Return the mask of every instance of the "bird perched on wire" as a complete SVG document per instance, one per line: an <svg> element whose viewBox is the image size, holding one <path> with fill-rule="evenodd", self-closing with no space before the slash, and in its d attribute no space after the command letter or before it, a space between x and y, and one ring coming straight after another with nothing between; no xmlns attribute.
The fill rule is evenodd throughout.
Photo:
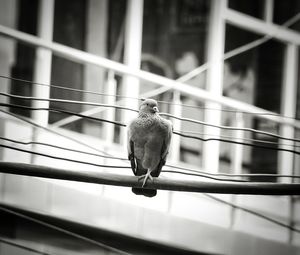
<svg viewBox="0 0 300 255"><path fill-rule="evenodd" d="M157 190L153 189L145 189L144 187L148 179L153 180L153 177L159 177L162 168L166 162L166 158L169 150L172 133L172 126L171 122L159 116L157 103L158 102L152 99L144 99L140 106L138 117L129 124L128 131L128 141L127 145L128 149L128 157L131 162L131 167L135 176L139 176L139 179L144 178L142 188L132 188L133 193L150 197L157 195Z"/></svg>

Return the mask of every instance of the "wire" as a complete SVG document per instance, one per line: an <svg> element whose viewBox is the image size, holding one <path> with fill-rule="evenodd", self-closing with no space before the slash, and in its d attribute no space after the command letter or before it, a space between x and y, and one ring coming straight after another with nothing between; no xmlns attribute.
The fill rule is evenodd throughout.
<svg viewBox="0 0 300 255"><path fill-rule="evenodd" d="M300 139L296 139L292 138L284 137L283 136L268 132L254 129L250 128L234 127L210 124L203 121L186 118L178 117L174 115L167 113L160 113L161 116L165 116L183 121L202 125L207 126L214 127L226 130L237 130L251 132L264 135L273 137L285 140L300 142ZM64 113L69 114L83 118L85 118L96 121L102 121L122 126L126 125L119 122L112 121L104 119L92 117L66 110L57 109L53 108L37 108L25 106L10 104L0 103L0 105L8 107L13 107L22 109L37 110L46 110ZM85 102L68 100L56 99L47 99L31 97L18 96L10 94L0 92L0 95L7 96L7 97L23 99L27 100L50 101L65 103L78 104L85 104ZM139 111L126 107L118 106L114 105L104 104L91 103L87 102L86 104L91 104L106 107L110 107L124 110L128 110L137 112Z"/></svg>
<svg viewBox="0 0 300 255"><path fill-rule="evenodd" d="M1 144L0 143L0 147L4 147L5 148L22 152L36 155L50 158L59 160L63 160L81 164L85 164L98 167L105 168L124 168L128 169L132 167L129 166L121 166L113 165L99 164L88 162L72 159L59 157L57 156L50 155L39 152L32 151L24 149L18 148L12 146Z"/></svg>
<svg viewBox="0 0 300 255"><path fill-rule="evenodd" d="M183 134L184 133L179 133L175 131L172 133L183 137L188 138L199 140L205 142L214 141L218 141L228 143L236 144L253 147L256 148L268 149L270 150L281 151L290 152L295 154L300 155L300 150L299 152L297 151L283 148L279 148L267 146L254 144L242 142L238 142L238 141L224 139L216 138L203 138L195 136Z"/></svg>
<svg viewBox="0 0 300 255"><path fill-rule="evenodd" d="M0 103L0 106L16 108L19 109L23 109L35 111L37 110L48 111L59 113L63 113L65 114L77 116L91 120L101 122L105 122L117 125L126 127L126 125L122 123L114 121L108 120L102 118L98 118L89 116L82 115L82 114L67 110L64 110L51 107L47 108L34 107L26 106L19 105L13 104Z"/></svg>
<svg viewBox="0 0 300 255"><path fill-rule="evenodd" d="M68 148L51 144L39 142L32 141L26 142L19 141L12 139L0 136L0 139L3 140L14 143L16 143L24 145L38 145L50 147L67 151L79 153L87 155L99 157L104 158L121 160L128 161L128 159L126 158L117 157L104 155L93 153L91 153L79 150Z"/></svg>
<svg viewBox="0 0 300 255"><path fill-rule="evenodd" d="M131 169L131 167L129 166L125 166L105 165L101 165L89 162L60 157L38 152L23 149L12 146L0 144L0 147L2 147L10 149L27 153L41 156L55 159L78 163L83 164L100 167L111 168L120 168ZM204 178L211 179L218 181L235 182L249 182L245 180L228 179L225 179L212 177L208 175L199 173L200 174L190 173L186 173L178 171L166 170L161 171L163 172L170 173L174 173L186 175L202 177ZM14 140L10 139L8 140L12 141Z"/></svg>
<svg viewBox="0 0 300 255"><path fill-rule="evenodd" d="M280 178L293 178L300 179L300 175L291 175L273 174L238 174L220 173L210 173L194 169L177 166L170 164L166 164L167 167L171 167L177 169L179 169L187 171L194 173L200 173L212 176L216 176L231 177L254 177L271 178L275 177Z"/></svg>
<svg viewBox="0 0 300 255"><path fill-rule="evenodd" d="M240 142L232 140L216 138L203 138L195 136L184 134L179 132L173 131L174 134L187 138L189 138L204 141L202 142L217 141L228 143L237 144L258 148L267 149L272 150L289 152L300 155L300 150L298 153L298 151L282 148L272 147L263 145L253 144L244 142ZM77 116L81 116L83 118L87 117L87 118L92 120L111 123L120 126L126 127L126 124L121 123L104 119L97 118L89 116L85 116L71 111L57 109L55 108L39 108L24 106L16 105L12 104L0 103L0 106L10 107L22 109L37 110L44 110L61 113L69 114ZM299 140L297 139L292 139L283 137L282 139L297 141ZM167 116L170 114L162 114ZM181 119L181 118L173 116L176 118ZM277 136L278 135L272 134L273 136ZM207 124L210 125L212 124Z"/></svg>
<svg viewBox="0 0 300 255"><path fill-rule="evenodd" d="M198 170L194 170L189 168L180 167L168 164L165 165L168 167L184 170L187 171L194 173L189 175L194 176L207 177L213 176L240 177L281 177L296 178L300 178L300 176L296 175L290 175L268 174L237 174L215 173L209 173ZM120 160L124 161L128 161L128 159L126 158L110 156L103 155L92 153L86 152L79 150L72 149L46 143L36 142L31 141L27 142L23 142L8 138L2 137L0 135L0 139L3 140L14 143L16 143L24 145L30 145L32 144L46 146L64 150L73 152L80 153L87 155L95 156L105 158ZM174 173L188 175L190 174L188 173L171 170L168 170L164 171L164 170L161 172L168 172L172 171ZM228 179L224 179L225 182L226 181L236 181L238 180ZM223 179L221 179L213 178L216 180L222 180L223 182ZM83 163L87 163L89 162L85 162ZM243 181L245 180L240 180Z"/></svg>
<svg viewBox="0 0 300 255"><path fill-rule="evenodd" d="M259 139L243 138L237 138L233 136L215 135L203 133L195 131L191 131L181 130L183 131L178 130L174 130L175 132L179 132L188 134L192 134L204 136L206 137L209 136L213 137L214 135L217 139L218 137L223 138L228 138L234 140L238 140L254 142L264 143L268 144L272 144L278 146L286 146L296 148L300 148L300 145L292 144L286 144L280 143L264 140Z"/></svg>
<svg viewBox="0 0 300 255"><path fill-rule="evenodd" d="M44 98L29 97L25 96L16 95L0 92L0 95L16 99L28 100L35 101L40 101L55 102L72 104L83 105L95 106L108 107L112 107L118 109L126 110L136 112L138 112L138 110L134 110L134 109L122 106L116 105L107 104L90 102L80 101L70 100L62 99Z"/></svg>
<svg viewBox="0 0 300 255"><path fill-rule="evenodd" d="M10 241L6 239L4 239L0 237L0 242L16 247L20 248L27 251L31 253L33 253L45 255L53 255L53 252L52 254L37 250L27 246Z"/></svg>
<svg viewBox="0 0 300 255"><path fill-rule="evenodd" d="M17 115L7 111L0 109L0 112L2 112L15 118L33 126L41 129L54 134L62 137L69 140L77 143L78 144L86 147L100 153L111 156L110 154L104 151L98 149L92 146L72 137L65 135L62 134L50 128L44 127L23 117ZM195 173L200 173L212 176L220 176L241 177L279 177L296 178L300 178L300 176L293 175L289 175L267 174L235 174L215 173L211 173L201 172L201 171L188 168L180 167L169 164L165 165L167 166L183 170L189 171ZM125 158L120 158L120 160L125 160Z"/></svg>
<svg viewBox="0 0 300 255"><path fill-rule="evenodd" d="M0 112L2 112L15 118L33 126L40 129L44 130L48 132L59 136L63 138L74 142L85 147L93 150L97 152L102 153L106 155L110 155L107 152L100 150L92 146L77 139L73 137L68 136L54 130L54 129L42 126L24 117L22 117L16 114L14 114L8 111L6 111L0 108Z"/></svg>
<svg viewBox="0 0 300 255"><path fill-rule="evenodd" d="M207 126L218 128L226 130L244 131L251 132L255 133L269 136L281 139L286 140L297 142L300 142L300 139L296 139L284 137L276 134L264 131L254 129L250 128L232 127L227 126L217 125L212 124L201 121L188 118L184 118L175 116L167 113L160 113L160 115L169 117L174 118L179 120Z"/></svg>
<svg viewBox="0 0 300 255"><path fill-rule="evenodd" d="M75 89L67 87L59 86L50 84L39 83L23 79L22 79L0 75L0 78L3 78L26 83L49 87L76 92L105 96L109 96L119 98L125 98L139 100L143 99L144 98L139 98L124 96L116 94L116 95L109 94L97 92L86 90ZM248 112L236 110L222 109L218 109L214 108L197 106L188 104L181 104L170 102L159 100L156 101L163 104L174 105L180 105L180 106L192 108L204 110L212 110L226 112L239 113L255 115L269 116L273 116L287 118L289 119L300 120L295 118L288 116L281 115L276 113ZM89 105L96 105L105 107L105 104L101 104L90 102L89 101ZM121 109L127 108L125 107L115 105ZM162 91L167 91L170 89L168 88ZM1 95L5 95L7 93L1 93ZM181 81L180 78L175 81ZM47 101L47 99L42 99L43 101ZM137 110L129 109L128 110L136 111ZM19 96L15 95L13 95L17 97ZM202 67L205 65L201 66ZM77 101L72 101L75 102Z"/></svg>
<svg viewBox="0 0 300 255"><path fill-rule="evenodd" d="M202 194L205 196L216 201L230 206L233 208L238 209L240 210L256 216L263 219L273 223L280 226L288 229L295 232L300 233L300 229L294 227L283 223L279 221L269 217L265 215L249 209L239 206L233 203L231 203L216 197L212 195L206 194Z"/></svg>
<svg viewBox="0 0 300 255"><path fill-rule="evenodd" d="M229 179L225 179L217 178L210 176L206 174L196 173L187 173L179 171L171 170L163 170L160 172L167 173L172 173L184 175L193 176L201 177L214 180L218 181L233 182L252 182L250 181L245 180Z"/></svg>
<svg viewBox="0 0 300 255"><path fill-rule="evenodd" d="M86 237L67 230L49 223L43 222L45 221L39 220L34 218L13 210L5 208L4 207L0 205L0 210L13 214L17 216L25 219L30 221L47 227L63 233L74 237L79 239L95 245L102 248L115 252L119 254L129 255L129 253L125 252L113 247L111 247L102 243Z"/></svg>

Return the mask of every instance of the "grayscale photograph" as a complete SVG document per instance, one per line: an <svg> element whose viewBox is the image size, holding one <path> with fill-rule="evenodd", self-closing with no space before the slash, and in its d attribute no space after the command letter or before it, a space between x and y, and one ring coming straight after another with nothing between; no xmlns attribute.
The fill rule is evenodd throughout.
<svg viewBox="0 0 300 255"><path fill-rule="evenodd" d="M300 0L0 0L0 255L268 255L300 255Z"/></svg>

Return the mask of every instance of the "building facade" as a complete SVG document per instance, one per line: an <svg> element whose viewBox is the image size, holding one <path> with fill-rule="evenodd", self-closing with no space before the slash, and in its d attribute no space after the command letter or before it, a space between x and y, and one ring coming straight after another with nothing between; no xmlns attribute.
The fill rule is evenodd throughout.
<svg viewBox="0 0 300 255"><path fill-rule="evenodd" d="M273 178L249 176L249 181L298 182L295 178L280 178L275 175L300 175L297 139L299 132L299 86L300 2L296 0L281 1L193 0L73 0L1 0L0 31L0 82L1 102L10 105L3 109L55 131L51 133L43 131L2 112L0 133L2 137L23 141L33 140L85 151L126 157L126 129L112 124L50 111L34 111L16 106L50 108L81 113L87 116L127 123L135 116L134 112L88 104L72 103L79 102L118 105L138 110L140 97L152 97L159 101L160 111L186 119L192 119L199 123L172 119L174 130L213 141L204 141L173 135L168 163L209 173L250 174L273 174ZM244 254L299 254L300 234L208 197L204 194L191 194L180 192L160 191L158 196L151 200L134 196L128 188L81 184L7 175L1 174L1 202L77 221L148 240L191 249L209 254L241 254L241 248ZM300 228L299 197L246 196L218 195L219 199L262 213L296 228ZM86 169L116 173L116 170L62 161L1 148L1 160L54 166L75 169L79 171ZM128 163L36 145L26 146L13 144L18 147L64 157L105 164ZM182 178L177 175L163 174L162 178ZM26 97L47 99L43 101L30 100ZM229 141L244 142L237 145ZM215 127L237 127L237 129ZM248 132L254 129L262 132Z"/></svg>

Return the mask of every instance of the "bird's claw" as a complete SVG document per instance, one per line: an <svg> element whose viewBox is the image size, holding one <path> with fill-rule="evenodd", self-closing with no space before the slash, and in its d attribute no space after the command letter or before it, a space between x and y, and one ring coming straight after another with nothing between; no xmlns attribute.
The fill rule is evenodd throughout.
<svg viewBox="0 0 300 255"><path fill-rule="evenodd" d="M151 176L151 172L149 171L148 170L147 174L146 174L139 176L138 180L145 178L144 179L142 186L143 187L144 187L147 181L147 179L151 179L149 180L153 181L153 177Z"/></svg>

